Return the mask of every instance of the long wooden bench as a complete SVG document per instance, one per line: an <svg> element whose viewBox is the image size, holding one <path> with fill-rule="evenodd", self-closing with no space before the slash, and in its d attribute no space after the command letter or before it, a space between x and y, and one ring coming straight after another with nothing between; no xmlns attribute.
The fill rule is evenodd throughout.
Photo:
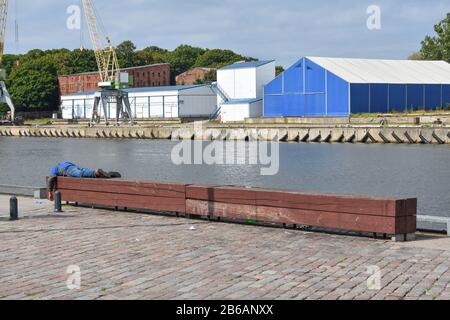
<svg viewBox="0 0 450 320"><path fill-rule="evenodd" d="M287 225L301 225L322 228L378 234L392 236L395 241L413 240L416 232L417 216L417 199L378 198L342 195L319 194L252 188L236 187L188 185L183 184L92 179L58 178L57 187L61 193L63 201L92 205L147 210L159 212L172 212L184 214L189 217L207 217L214 220L221 219L275 223Z"/></svg>
<svg viewBox="0 0 450 320"><path fill-rule="evenodd" d="M63 178L59 177L57 180L57 189L61 192L63 201L105 206L114 207L140 209L151 210L161 212L186 212L185 203L186 185L182 184L145 182L117 180L89 179Z"/></svg>

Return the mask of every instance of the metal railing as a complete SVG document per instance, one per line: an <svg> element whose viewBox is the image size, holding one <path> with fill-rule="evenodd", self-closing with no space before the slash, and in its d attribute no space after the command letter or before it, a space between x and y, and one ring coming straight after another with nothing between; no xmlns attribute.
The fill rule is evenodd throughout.
<svg viewBox="0 0 450 320"><path fill-rule="evenodd" d="M42 187L27 186L7 185L0 184L0 194L7 195L23 196L32 197L37 197L42 198L46 196L45 194L46 192L46 188Z"/></svg>
<svg viewBox="0 0 450 320"><path fill-rule="evenodd" d="M221 112L221 108L219 105L216 110L209 116L209 120L211 121L217 119L218 115L219 116Z"/></svg>
<svg viewBox="0 0 450 320"><path fill-rule="evenodd" d="M440 230L437 226L437 225L441 225L446 227L447 235L450 236L450 218L448 217L429 216L427 215L418 215L417 218L417 222L420 223L425 223L433 226L429 228L420 228L418 229L425 230L437 231L441 231L445 230L443 226Z"/></svg>
<svg viewBox="0 0 450 320"><path fill-rule="evenodd" d="M217 82L213 82L211 85L211 88L214 92L215 93L221 97L224 102L226 102L230 100L230 99L224 91L218 84Z"/></svg>

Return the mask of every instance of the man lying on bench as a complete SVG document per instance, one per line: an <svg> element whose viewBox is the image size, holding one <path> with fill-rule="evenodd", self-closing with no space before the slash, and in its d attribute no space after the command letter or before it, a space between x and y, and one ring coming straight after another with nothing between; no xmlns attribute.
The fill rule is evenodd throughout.
<svg viewBox="0 0 450 320"><path fill-rule="evenodd" d="M106 179L121 178L121 174L117 172L107 172L101 169L97 169L83 168L69 162L61 162L51 170L48 182L48 199L51 201L55 200L53 194L56 189L57 177L60 176L64 177L83 178L93 178Z"/></svg>

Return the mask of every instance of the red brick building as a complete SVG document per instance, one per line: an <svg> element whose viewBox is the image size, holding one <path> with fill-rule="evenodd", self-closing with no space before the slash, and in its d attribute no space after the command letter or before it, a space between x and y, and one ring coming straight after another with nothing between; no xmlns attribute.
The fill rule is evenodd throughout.
<svg viewBox="0 0 450 320"><path fill-rule="evenodd" d="M204 80L206 75L213 69L209 68L206 68L198 67L193 69L192 69L185 72L181 74L176 77L176 84L179 85L190 85L194 84L198 80Z"/></svg>
<svg viewBox="0 0 450 320"><path fill-rule="evenodd" d="M129 72L130 80L130 87L136 88L145 87L170 86L170 64L155 64L153 65L149 65L122 69L121 71ZM98 71L92 72L70 75L58 76L60 94L61 96L68 95L80 92L92 91L96 91L100 89L98 85L100 78Z"/></svg>

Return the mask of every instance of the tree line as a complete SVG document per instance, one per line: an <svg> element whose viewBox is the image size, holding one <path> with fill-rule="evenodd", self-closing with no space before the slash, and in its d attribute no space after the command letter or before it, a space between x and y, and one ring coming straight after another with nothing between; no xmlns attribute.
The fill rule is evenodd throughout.
<svg viewBox="0 0 450 320"><path fill-rule="evenodd" d="M95 71L97 67L94 50L82 49L70 50L66 49L42 50L36 49L20 55L5 54L3 61L3 67L7 72L6 84L11 96L18 111L44 111L57 110L60 102L58 83L58 76L72 74ZM255 61L258 59L241 55L230 50L216 49L207 49L186 45L182 45L171 51L155 46L150 46L139 51L132 41L125 41L117 46L117 54L121 68L161 63L170 63L172 76L171 83L175 85L175 77L180 74L194 67L206 67L216 69L240 61ZM216 76L214 71L208 76L207 81L214 81ZM8 109L6 105L0 105L0 113L5 113Z"/></svg>

